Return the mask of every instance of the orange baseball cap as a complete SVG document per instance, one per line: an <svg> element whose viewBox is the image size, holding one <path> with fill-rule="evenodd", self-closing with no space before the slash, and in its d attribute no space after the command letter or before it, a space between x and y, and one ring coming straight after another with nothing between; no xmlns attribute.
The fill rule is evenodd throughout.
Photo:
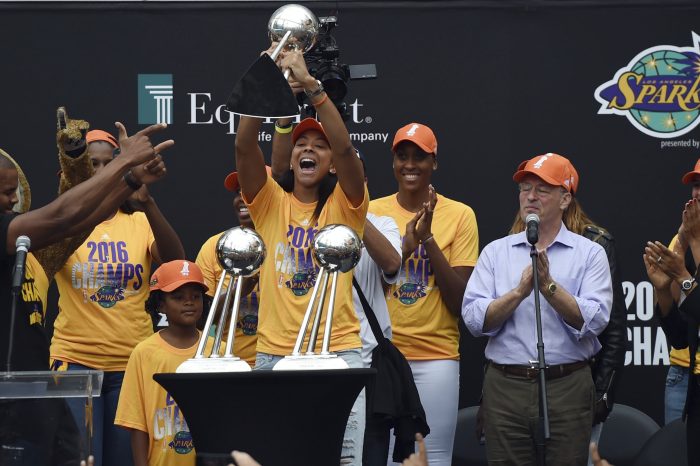
<svg viewBox="0 0 700 466"><path fill-rule="evenodd" d="M208 287L205 283L201 269L194 263L187 260L175 260L163 264L154 272L149 283L151 291L160 290L166 292L171 292L184 285L190 283L195 283L201 285L204 291L208 291Z"/></svg>
<svg viewBox="0 0 700 466"><path fill-rule="evenodd" d="M395 150L398 144L403 141L408 141L412 142L428 153L437 155L437 140L432 130L427 126L417 123L410 123L401 128L396 133L392 145L392 150Z"/></svg>
<svg viewBox="0 0 700 466"><path fill-rule="evenodd" d="M225 178L224 183L225 188L229 191L235 192L240 189L240 185L238 181L238 175L237 171L229 173ZM272 176L271 170L271 166L265 166L268 177Z"/></svg>
<svg viewBox="0 0 700 466"><path fill-rule="evenodd" d="M700 178L700 158L696 163L694 167L694 170L687 173L682 177L682 183L685 184L689 184L693 183L693 182L696 177Z"/></svg>
<svg viewBox="0 0 700 466"><path fill-rule="evenodd" d="M93 142L100 141L107 142L115 148L119 148L118 141L112 135L107 132L102 130L97 129L89 131L86 135L86 141L88 145Z"/></svg>
<svg viewBox="0 0 700 466"><path fill-rule="evenodd" d="M296 125L292 133L292 143L296 143L299 137L304 133L311 130L315 130L321 132L326 139L328 139L326 134L320 122L313 118L306 118Z"/></svg>
<svg viewBox="0 0 700 466"><path fill-rule="evenodd" d="M517 170L513 176L514 181L519 182L528 174L532 174L540 178L551 185L564 187L568 192L574 192L578 186L578 175L570 161L566 158L560 155L553 153L542 154L520 164Z"/></svg>

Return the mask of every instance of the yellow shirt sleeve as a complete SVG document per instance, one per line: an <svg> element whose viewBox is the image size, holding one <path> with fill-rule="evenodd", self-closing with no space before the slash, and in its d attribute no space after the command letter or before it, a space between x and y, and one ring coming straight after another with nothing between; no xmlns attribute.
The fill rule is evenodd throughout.
<svg viewBox="0 0 700 466"><path fill-rule="evenodd" d="M127 364L119 399L117 410L115 417L115 424L130 428L139 430L148 433L144 395L143 364L141 355L143 347L136 346Z"/></svg>
<svg viewBox="0 0 700 466"><path fill-rule="evenodd" d="M450 256L448 259L450 266L454 267L465 266L475 266L477 262L479 250L479 240L478 229L475 215L472 209L465 205L457 229L457 233L453 238Z"/></svg>

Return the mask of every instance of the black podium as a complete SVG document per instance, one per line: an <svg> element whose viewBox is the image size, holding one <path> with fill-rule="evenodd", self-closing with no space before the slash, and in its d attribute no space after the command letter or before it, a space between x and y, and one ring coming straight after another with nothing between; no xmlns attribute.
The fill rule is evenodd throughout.
<svg viewBox="0 0 700 466"><path fill-rule="evenodd" d="M224 466L232 462L230 454L233 449L249 453L263 466L337 466L340 461L343 435L350 411L357 396L376 371L375 369L344 369L340 370L261 371L229 373L154 374L154 379L168 391L184 414L194 441L198 466Z"/></svg>

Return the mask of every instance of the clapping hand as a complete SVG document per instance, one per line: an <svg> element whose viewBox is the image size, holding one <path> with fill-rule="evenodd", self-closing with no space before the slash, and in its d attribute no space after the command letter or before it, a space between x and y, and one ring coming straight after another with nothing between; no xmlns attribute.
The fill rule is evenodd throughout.
<svg viewBox="0 0 700 466"><path fill-rule="evenodd" d="M657 241L655 242L648 242L645 251L645 261L653 261L655 267L659 269L672 280L682 280L688 277L690 274L685 267L683 256L669 249L661 243Z"/></svg>

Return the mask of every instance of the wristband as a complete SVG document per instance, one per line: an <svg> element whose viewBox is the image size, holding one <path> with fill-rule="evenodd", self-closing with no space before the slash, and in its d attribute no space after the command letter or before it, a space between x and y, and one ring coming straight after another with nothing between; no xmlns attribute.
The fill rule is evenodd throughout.
<svg viewBox="0 0 700 466"><path fill-rule="evenodd" d="M328 94L325 94L324 96L319 102L313 103L311 104L315 107L318 107L324 103L328 100Z"/></svg>
<svg viewBox="0 0 700 466"><path fill-rule="evenodd" d="M138 183L134 177L130 169L123 176L123 178L128 187L135 191L141 188L142 184Z"/></svg>
<svg viewBox="0 0 700 466"><path fill-rule="evenodd" d="M291 122L289 124L282 126L278 125L277 120L274 125L275 127L275 131L280 134L288 134L292 132L293 130L293 126Z"/></svg>
<svg viewBox="0 0 700 466"><path fill-rule="evenodd" d="M316 80L317 85L318 83L318 88L315 90L311 92L305 89L304 91L307 97L310 99L319 95L324 92L324 88L321 82L322 81Z"/></svg>
<svg viewBox="0 0 700 466"><path fill-rule="evenodd" d="M421 244L424 244L428 242L429 241L434 239L433 234L432 234L425 239L421 241Z"/></svg>

